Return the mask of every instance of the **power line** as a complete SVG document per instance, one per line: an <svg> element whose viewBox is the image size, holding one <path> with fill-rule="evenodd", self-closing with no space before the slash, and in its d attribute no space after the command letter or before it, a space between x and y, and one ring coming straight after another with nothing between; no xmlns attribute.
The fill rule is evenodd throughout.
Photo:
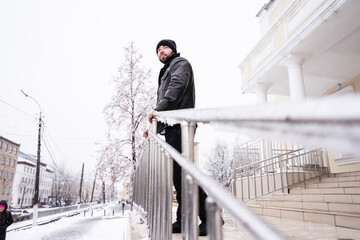
<svg viewBox="0 0 360 240"><path fill-rule="evenodd" d="M48 130L46 126L46 129L44 125L44 127L50 137L55 146L60 153L67 163L71 164L70 160L69 162L68 160L64 154L56 143L51 134L50 133L49 128ZM43 135L45 135L44 133Z"/></svg>
<svg viewBox="0 0 360 240"><path fill-rule="evenodd" d="M0 103L1 102L20 112L32 118L38 119L37 118L30 114L12 105L0 99Z"/></svg>
<svg viewBox="0 0 360 240"><path fill-rule="evenodd" d="M60 168L57 164L47 144L46 143L47 140L45 140L44 135L45 134L42 134L42 138L46 149L54 165L62 176L67 180L69 181L69 180L65 174L64 173L62 169L60 169ZM44 133L44 129L43 127L43 131ZM43 126L45 125L44 123Z"/></svg>
<svg viewBox="0 0 360 240"><path fill-rule="evenodd" d="M59 172L64 178L67 181L75 181L80 179L72 178L74 179L69 179L65 174L63 170L59 167L57 162L54 156L51 152L50 149L50 145L47 144L47 141L49 144L48 138L47 140L45 134L42 134L43 139L44 143L46 149L49 154L50 158L52 161L54 165ZM62 155L64 155L63 154L59 148L56 144L54 140L52 139L53 142L56 146ZM43 130L44 132L45 125L44 123L43 126ZM49 131L46 127L46 131L47 131L50 132ZM50 138L51 136L51 135L49 132Z"/></svg>

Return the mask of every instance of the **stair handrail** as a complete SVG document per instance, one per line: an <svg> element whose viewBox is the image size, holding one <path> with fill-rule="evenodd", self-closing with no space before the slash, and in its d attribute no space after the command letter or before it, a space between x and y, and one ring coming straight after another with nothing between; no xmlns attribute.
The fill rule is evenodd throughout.
<svg viewBox="0 0 360 240"><path fill-rule="evenodd" d="M233 175L237 178L233 181L241 181L241 187L239 195L244 202L252 199L258 198L264 195L280 190L283 192L287 192L290 186L303 183L312 178L320 176L324 174L324 163L323 154L327 152L322 149L316 149L304 152L288 157L289 153L283 154L243 166L236 169L236 173ZM304 164L303 167L310 167L310 170L306 171L304 170L300 171L300 165L293 165L292 171L289 171L288 166L289 161L295 160L307 155L315 154L316 153L320 153L313 170L311 165ZM277 187L275 174L280 174L280 187ZM306 149L302 148L290 152L290 155ZM257 188L258 182L260 182L261 194L258 193ZM270 186L269 184L270 178L273 184L272 190L270 190ZM233 184L234 192L237 192L237 184ZM247 193L247 198L244 197L244 187ZM254 189L252 197L250 192L252 188ZM250 182L250 176L253 180L251 186ZM264 191L264 185L267 187L267 191ZM247 183L243 184L244 179L246 179ZM273 171L269 171L269 167L272 168ZM288 175L291 174L291 182ZM327 174L329 174L329 166L328 168ZM269 173L273 175L269 178ZM267 180L267 184L262 183ZM295 179L295 174L297 174L297 178ZM293 170L297 167L297 171ZM282 157L286 156L286 158Z"/></svg>
<svg viewBox="0 0 360 240"><path fill-rule="evenodd" d="M299 148L301 149L291 150L289 152L275 156L264 160L262 160L252 163L236 168L236 170L240 170L244 168L248 168L249 166L261 164L261 163L275 159L279 158L280 157L288 155L293 153L298 152L302 150L304 150L304 148ZM300 153L299 157L301 155ZM295 157L297 156L292 156ZM289 157L288 159L290 159ZM285 158L284 160L286 160Z"/></svg>

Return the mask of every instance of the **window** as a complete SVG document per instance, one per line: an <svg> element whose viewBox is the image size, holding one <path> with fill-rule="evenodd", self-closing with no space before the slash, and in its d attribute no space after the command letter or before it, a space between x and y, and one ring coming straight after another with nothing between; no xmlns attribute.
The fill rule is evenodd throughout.
<svg viewBox="0 0 360 240"><path fill-rule="evenodd" d="M13 173L10 173L9 181L10 180L11 181L13 177Z"/></svg>
<svg viewBox="0 0 360 240"><path fill-rule="evenodd" d="M18 202L19 205L21 201L21 200L19 197Z"/></svg>
<svg viewBox="0 0 360 240"><path fill-rule="evenodd" d="M13 148L12 144L10 147L10 151L8 152L12 153L13 149Z"/></svg>
<svg viewBox="0 0 360 240"><path fill-rule="evenodd" d="M7 166L10 166L10 163L11 159L9 157L7 161Z"/></svg>
<svg viewBox="0 0 360 240"><path fill-rule="evenodd" d="M8 172L5 172L4 176L4 180L8 179L7 178Z"/></svg>
<svg viewBox="0 0 360 240"><path fill-rule="evenodd" d="M15 162L17 161L13 160L12 163L12 167L15 167Z"/></svg>
<svg viewBox="0 0 360 240"><path fill-rule="evenodd" d="M6 158L4 156L2 159L2 165L6 164L5 163Z"/></svg>
<svg viewBox="0 0 360 240"><path fill-rule="evenodd" d="M24 166L24 173L26 170L26 166Z"/></svg>
<svg viewBox="0 0 360 240"><path fill-rule="evenodd" d="M6 142L5 146L4 151L7 151L8 147L8 144Z"/></svg>
<svg viewBox="0 0 360 240"><path fill-rule="evenodd" d="M10 194L11 190L11 187L9 185L7 192L7 194Z"/></svg>
<svg viewBox="0 0 360 240"><path fill-rule="evenodd" d="M2 176L3 171L0 171L0 178L1 180Z"/></svg>
<svg viewBox="0 0 360 240"><path fill-rule="evenodd" d="M16 156L17 152L17 148L16 147L14 153Z"/></svg>
<svg viewBox="0 0 360 240"><path fill-rule="evenodd" d="M2 141L0 141L0 151L2 147Z"/></svg>
<svg viewBox="0 0 360 240"><path fill-rule="evenodd" d="M24 177L22 177L22 184L24 181Z"/></svg>
<svg viewBox="0 0 360 240"><path fill-rule="evenodd" d="M5 186L3 186L1 192L3 195L5 192Z"/></svg>

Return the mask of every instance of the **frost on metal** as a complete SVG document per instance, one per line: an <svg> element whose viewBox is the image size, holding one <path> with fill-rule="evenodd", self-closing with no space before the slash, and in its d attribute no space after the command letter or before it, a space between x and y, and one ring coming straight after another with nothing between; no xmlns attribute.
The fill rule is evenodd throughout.
<svg viewBox="0 0 360 240"><path fill-rule="evenodd" d="M184 120L211 124L218 128L227 130L254 137L267 137L273 139L301 143L308 146L323 147L337 151L360 154L360 119L360 96L326 97L320 99L294 102L276 103L226 108L202 109L189 109L173 111L158 112L156 116L159 121L167 123L171 125L178 123Z"/></svg>

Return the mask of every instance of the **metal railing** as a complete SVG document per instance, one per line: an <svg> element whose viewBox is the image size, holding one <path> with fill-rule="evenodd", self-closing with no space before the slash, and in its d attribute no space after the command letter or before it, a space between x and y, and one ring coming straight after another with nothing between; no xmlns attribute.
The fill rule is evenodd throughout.
<svg viewBox="0 0 360 240"><path fill-rule="evenodd" d="M234 148L234 159L236 162L237 166L244 166L253 163L276 156L286 153L290 154L293 151L302 148L297 145L293 144L285 144L278 141L274 141L267 139L258 139L249 141L241 145Z"/></svg>
<svg viewBox="0 0 360 240"><path fill-rule="evenodd" d="M287 192L290 186L304 182L322 175L326 172L329 174L329 167L327 154L326 150L318 149L310 151L302 148L296 150L290 151L271 158L246 165L236 169L236 178L235 191L236 195L244 201L255 199L264 195L278 191ZM324 158L326 158L327 162L324 162Z"/></svg>
<svg viewBox="0 0 360 240"><path fill-rule="evenodd" d="M193 143L194 136L190 133L194 132L194 123L182 122L182 145L185 146L182 155L176 150L161 139L153 132L149 132L149 144L137 169L134 185L134 200L137 210L143 213L148 222L150 239L172 239L172 233L172 160L174 160L183 168L183 190L182 225L183 239L198 239L197 219L198 204L198 190L197 186L199 185L207 192L208 196L206 202L209 236L210 239L222 239L222 230L221 226L220 207L227 211L230 216L252 236L256 239L284 239L284 237L266 224L248 208L235 198L230 192L226 190L216 182L197 168L192 162L194 154ZM154 129L156 129L156 122L153 122Z"/></svg>
<svg viewBox="0 0 360 240"><path fill-rule="evenodd" d="M284 239L284 237L267 225L228 191L219 185L211 178L203 173L192 163L194 158L193 130L195 123L208 123L218 127L234 129L248 135L258 137L271 137L285 141L305 143L309 146L327 147L336 151L341 150L358 154L360 141L360 108L348 108L343 106L360 106L360 97L350 98L331 98L307 102L298 102L220 109L192 109L163 112L158 112L156 116L157 120L171 125L181 123L183 153L182 155L156 135L156 120L153 121L153 131L149 133L149 145L137 167L134 183L133 198L136 208L145 216L149 229L149 239L171 239L172 201L172 160L176 161L183 169L183 178L182 239L197 239L197 185L201 186L208 195L207 202L207 213L209 228L209 239L222 239L220 216L219 208L224 209L232 219L255 239ZM252 170L254 177L260 172L267 168L270 177L270 168L282 172L291 162L293 167L304 174L299 168L318 168L316 164L301 164L297 158L285 157L276 163L263 163L259 171L258 168ZM299 158L301 153L296 154Z"/></svg>

